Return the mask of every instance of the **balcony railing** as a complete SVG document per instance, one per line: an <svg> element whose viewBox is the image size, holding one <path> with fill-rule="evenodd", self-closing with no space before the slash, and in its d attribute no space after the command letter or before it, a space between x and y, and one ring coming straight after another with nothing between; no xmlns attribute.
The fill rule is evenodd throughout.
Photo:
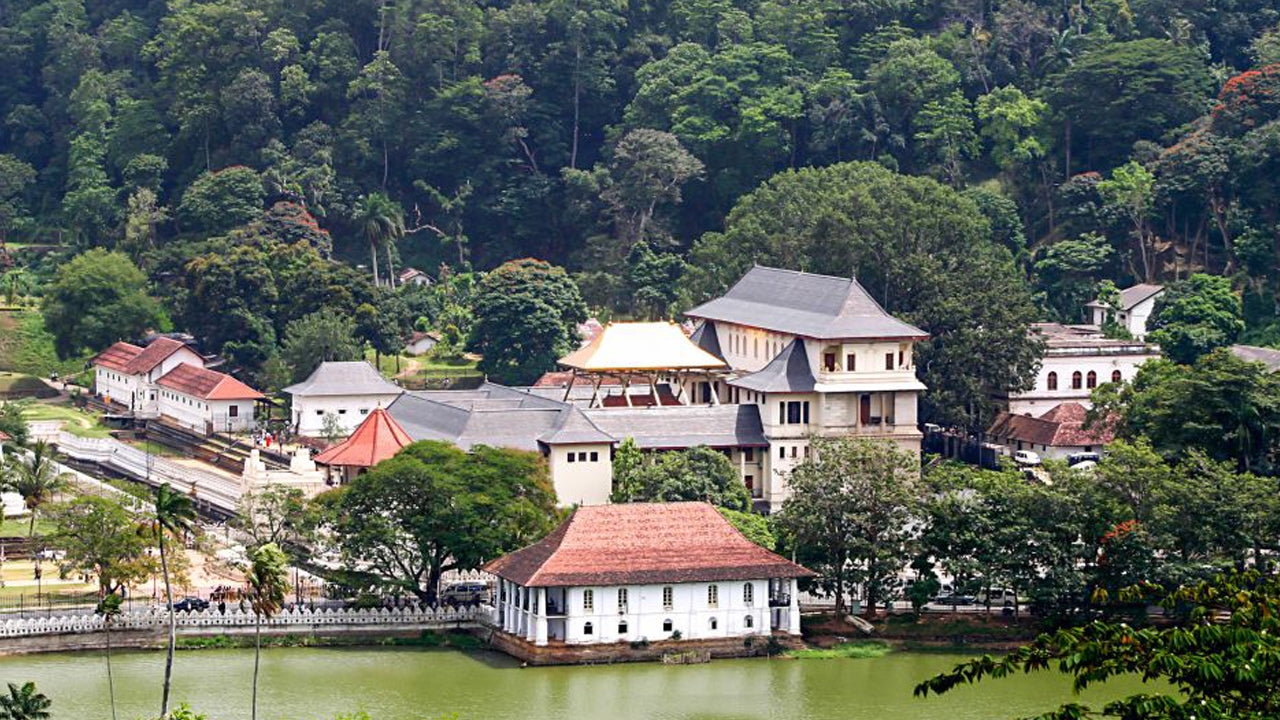
<svg viewBox="0 0 1280 720"><path fill-rule="evenodd" d="M769 607L789 607L791 603L791 597L789 593L781 593L779 594L772 594L769 598Z"/></svg>

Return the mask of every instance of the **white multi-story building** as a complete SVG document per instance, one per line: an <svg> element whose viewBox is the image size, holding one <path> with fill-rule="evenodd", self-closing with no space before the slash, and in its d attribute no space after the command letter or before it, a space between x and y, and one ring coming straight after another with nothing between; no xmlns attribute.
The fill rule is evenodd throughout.
<svg viewBox="0 0 1280 720"><path fill-rule="evenodd" d="M580 507L558 528L539 542L490 562L484 569L500 578L496 606L499 630L533 645L613 643L680 639L693 641L774 634L799 635L800 623L796 580L814 573L746 540L711 504L694 502L642 503Z"/></svg>
<svg viewBox="0 0 1280 720"><path fill-rule="evenodd" d="M1108 314L1116 314L1113 320L1128 331L1135 339L1142 340L1147 332L1147 322L1154 309L1155 301L1164 291L1164 286L1153 284L1138 284L1120 291L1119 296L1119 307L1114 309L1095 300L1086 305L1090 315L1090 321L1094 326L1101 327L1107 319Z"/></svg>
<svg viewBox="0 0 1280 720"><path fill-rule="evenodd" d="M687 311L686 316L703 321L693 337L702 348L724 359L733 371L728 380L702 383L690 391L697 398L715 397L721 403L756 406L768 444L758 484L752 483L752 493L765 507L776 508L788 495L786 478L791 469L810 455L810 437L852 437L889 440L918 455L921 437L917 422L918 395L926 388L915 375L914 346L928 334L889 315L855 279L755 266L723 296Z"/></svg>
<svg viewBox="0 0 1280 720"><path fill-rule="evenodd" d="M322 362L304 381L282 389L291 395L291 423L294 431L303 436L318 437L324 434L326 416L334 416L343 435L352 433L374 409L389 406L404 390L385 378L367 361L346 362Z"/></svg>
<svg viewBox="0 0 1280 720"><path fill-rule="evenodd" d="M184 343L163 336L155 339L145 349L126 342L117 342L91 360L95 370L95 394L111 405L126 409L138 418L159 419L202 433L247 431L255 426L256 402L265 398L262 394L229 375L206 368L203 358Z"/></svg>
<svg viewBox="0 0 1280 720"><path fill-rule="evenodd" d="M1086 409L1092 407L1090 396L1094 388L1103 383L1130 381L1144 362L1161 357L1158 347L1135 340L1120 340L1105 337L1098 328L1087 326L1068 326L1055 323L1033 324L1033 331L1044 341L1045 351L1032 390L1005 393L1001 399L1011 414L1039 417L1061 403L1068 402L1078 403Z"/></svg>

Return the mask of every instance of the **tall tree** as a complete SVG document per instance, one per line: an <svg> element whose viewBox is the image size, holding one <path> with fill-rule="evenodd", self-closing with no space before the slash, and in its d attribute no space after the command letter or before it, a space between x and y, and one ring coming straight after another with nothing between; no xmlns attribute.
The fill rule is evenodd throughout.
<svg viewBox="0 0 1280 720"><path fill-rule="evenodd" d="M399 205L383 193L375 192L361 198L355 209L356 216L355 221L360 228L370 249L371 263L375 286L379 285L378 248L384 248L387 254L388 270L387 285L394 287L395 278L392 273L391 256L395 242L406 233L403 211Z"/></svg>
<svg viewBox="0 0 1280 720"><path fill-rule="evenodd" d="M34 682L27 682L20 686L13 683L7 683L8 695L0 695L0 720L46 720L52 716L48 711L53 702L46 696L38 691Z"/></svg>
<svg viewBox="0 0 1280 720"><path fill-rule="evenodd" d="M255 653L251 710L251 719L256 720L261 638L261 625L264 619L268 620L282 609L288 586L287 569L287 560L283 551L274 543L267 543L253 551L247 577L251 606L255 615Z"/></svg>
<svg viewBox="0 0 1280 720"><path fill-rule="evenodd" d="M532 384L542 374L554 368L556 360L573 349L576 341L576 325L586 320L586 310L577 286L563 269L538 260L524 259L508 262L484 276L477 289L473 307L474 320L467 348L481 355L480 370L500 382L521 385Z"/></svg>
<svg viewBox="0 0 1280 720"><path fill-rule="evenodd" d="M57 494L67 487L74 475L58 470L56 450L44 440L37 440L26 455L10 457L7 461L11 464L11 473L7 483L8 487L22 496L24 504L30 514L29 529L29 537L33 536L38 511Z"/></svg>
<svg viewBox="0 0 1280 720"><path fill-rule="evenodd" d="M1189 364L1215 349L1233 344L1244 329L1240 298L1234 293L1228 278L1195 273L1189 279L1170 285L1157 299L1148 324L1151 339L1159 344L1167 356L1179 363Z"/></svg>
<svg viewBox="0 0 1280 720"><path fill-rule="evenodd" d="M123 253L95 248L76 257L58 269L56 277L46 290L42 307L46 326L54 336L55 348L60 358L69 358L85 351L99 351L119 340L139 338L147 329L168 330L168 319L156 301L147 295L147 278Z"/></svg>
<svg viewBox="0 0 1280 720"><path fill-rule="evenodd" d="M329 361L349 361L361 359L360 345L355 336L355 323L348 317L326 307L290 323L286 331L282 354L285 361L291 369L295 382L304 379L321 363Z"/></svg>
<svg viewBox="0 0 1280 720"><path fill-rule="evenodd" d="M168 617L168 636L162 692L160 718L168 715L171 686L173 660L176 646L176 617L174 607L166 539L177 539L181 544L181 539L193 532L196 519L195 505L191 499L175 490L167 482L156 489L153 505L152 531L158 546L165 589L166 606Z"/></svg>
<svg viewBox="0 0 1280 720"><path fill-rule="evenodd" d="M795 467L787 478L791 491L778 516L778 527L791 537L800 559L811 567L820 568L822 588L834 594L837 615L844 614L846 591L849 586L861 586L867 615L873 617L878 602L891 596L899 571L914 555L915 523L922 494L917 459L890 442L861 440L831 440L814 438L812 458Z"/></svg>
<svg viewBox="0 0 1280 720"><path fill-rule="evenodd" d="M614 461L614 489L610 499L614 502L649 502L702 501L735 511L747 511L750 507L750 497L747 489L737 472L723 454L705 446L699 446L683 451L662 452L652 461L635 461L634 441L628 438L619 449Z"/></svg>
<svg viewBox="0 0 1280 720"><path fill-rule="evenodd" d="M555 497L544 460L535 453L478 446L467 453L443 442L425 441L412 444L346 486L320 497L329 512L329 531L342 556L365 567L384 586L409 592L428 603L436 602L440 577L445 571L475 569L487 561L538 539L553 528Z"/></svg>

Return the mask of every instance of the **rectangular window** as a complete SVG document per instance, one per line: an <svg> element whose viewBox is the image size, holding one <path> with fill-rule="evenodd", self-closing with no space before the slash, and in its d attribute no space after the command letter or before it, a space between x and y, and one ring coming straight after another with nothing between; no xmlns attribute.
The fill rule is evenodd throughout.
<svg viewBox="0 0 1280 720"><path fill-rule="evenodd" d="M718 585L713 584L708 586L707 595L707 603L709 608L718 608Z"/></svg>
<svg viewBox="0 0 1280 720"><path fill-rule="evenodd" d="M779 424L786 424L787 420L786 414L787 414L787 402L779 402Z"/></svg>
<svg viewBox="0 0 1280 720"><path fill-rule="evenodd" d="M826 370L830 372L836 370L836 353L824 353L824 366Z"/></svg>
<svg viewBox="0 0 1280 720"><path fill-rule="evenodd" d="M809 401L803 401L803 424L809 424L810 420L810 405Z"/></svg>
<svg viewBox="0 0 1280 720"><path fill-rule="evenodd" d="M810 457L810 446L806 445L805 445L803 449L803 455L806 460Z"/></svg>
<svg viewBox="0 0 1280 720"><path fill-rule="evenodd" d="M590 454L590 462L597 462L599 459L599 455L597 451L592 451Z"/></svg>
<svg viewBox="0 0 1280 720"><path fill-rule="evenodd" d="M779 458L781 459L785 459L786 455L786 448L783 446L779 446Z"/></svg>
<svg viewBox="0 0 1280 720"><path fill-rule="evenodd" d="M576 462L576 453L570 452L567 457L567 462L572 463Z"/></svg>
<svg viewBox="0 0 1280 720"><path fill-rule="evenodd" d="M673 609L673 588L670 586L664 586L662 591L663 607L668 610Z"/></svg>
<svg viewBox="0 0 1280 720"><path fill-rule="evenodd" d="M345 408L343 409L339 409L338 412L339 415L345 415L347 411Z"/></svg>
<svg viewBox="0 0 1280 720"><path fill-rule="evenodd" d="M229 405L229 417L238 417L238 405Z"/></svg>
<svg viewBox="0 0 1280 720"><path fill-rule="evenodd" d="M885 366L886 370L894 370L894 357L892 353L886 353L885 358Z"/></svg>
<svg viewBox="0 0 1280 720"><path fill-rule="evenodd" d="M754 596L754 586L749 582L744 584L743 591L743 601L746 606L750 606L753 604Z"/></svg>
<svg viewBox="0 0 1280 720"><path fill-rule="evenodd" d="M747 462L754 462L754 448L744 448L744 460Z"/></svg>
<svg viewBox="0 0 1280 720"><path fill-rule="evenodd" d="M852 372L856 370L856 355L852 353L846 354L846 363L845 368L846 372Z"/></svg>
<svg viewBox="0 0 1280 720"><path fill-rule="evenodd" d="M900 367L904 366L904 352L901 350L899 350L898 355L898 366Z"/></svg>
<svg viewBox="0 0 1280 720"><path fill-rule="evenodd" d="M797 446L792 446L790 450L790 454L792 459L798 458L797 457L798 453L797 452Z"/></svg>
<svg viewBox="0 0 1280 720"><path fill-rule="evenodd" d="M802 408L800 402L787 402L785 404L787 409L786 416L786 422L789 424L800 424L802 420Z"/></svg>
<svg viewBox="0 0 1280 720"><path fill-rule="evenodd" d="M585 589L583 592L583 610L589 612L594 610L594 594L592 589Z"/></svg>
<svg viewBox="0 0 1280 720"><path fill-rule="evenodd" d="M750 474L744 475L744 481L745 485L749 491L754 489L754 476Z"/></svg>
<svg viewBox="0 0 1280 720"><path fill-rule="evenodd" d="M624 611L627 609L628 601L628 590L625 588L619 588L617 591L617 606L619 611Z"/></svg>

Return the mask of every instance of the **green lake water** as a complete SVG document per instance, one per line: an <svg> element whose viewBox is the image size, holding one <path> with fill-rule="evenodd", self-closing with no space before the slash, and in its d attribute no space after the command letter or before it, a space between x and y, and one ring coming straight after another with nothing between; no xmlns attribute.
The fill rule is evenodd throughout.
<svg viewBox="0 0 1280 720"><path fill-rule="evenodd" d="M504 656L486 652L416 649L351 649L283 648L263 650L259 708L260 720L331 720L336 713L366 710L374 720L433 720L443 713L456 713L459 720L748 720L795 718L818 720L992 720L1032 715L1073 699L1068 679L1053 672L1013 677L958 689L942 697L913 698L913 684L966 658L962 655L900 652L873 659L787 660L774 659L720 660L697 666L646 664L580 667L521 668ZM0 682L34 681L53 701L53 720L110 720L105 667L101 652L0 658ZM173 697L216 720L248 719L253 655L251 650L180 651L176 659ZM118 652L113 658L119 720L136 720L158 711L164 654L160 652ZM1100 702L1143 687L1135 680L1115 681L1082 696L1087 702Z"/></svg>

